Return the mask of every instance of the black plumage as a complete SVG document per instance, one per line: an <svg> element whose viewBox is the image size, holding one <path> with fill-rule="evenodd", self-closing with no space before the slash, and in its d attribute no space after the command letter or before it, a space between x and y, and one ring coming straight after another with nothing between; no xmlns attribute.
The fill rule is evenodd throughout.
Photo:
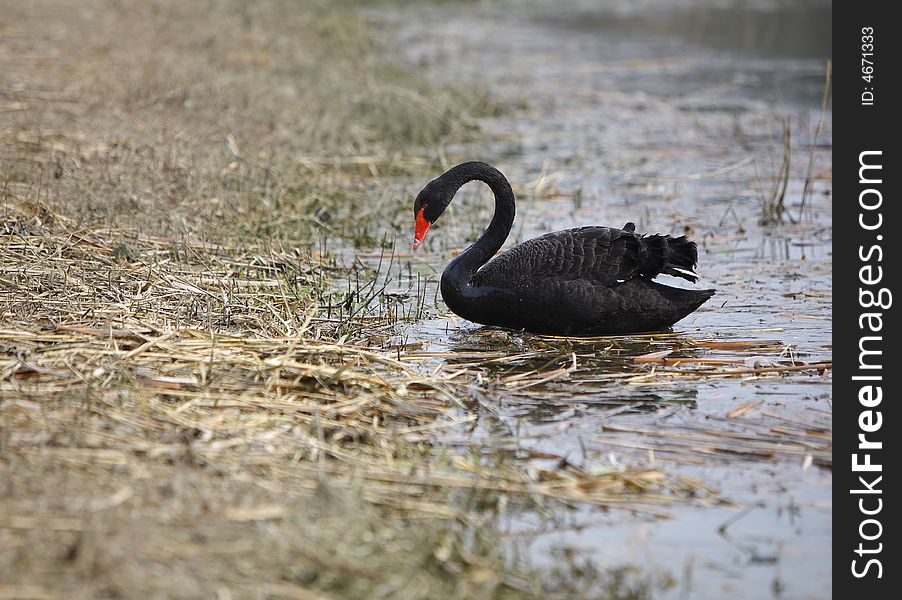
<svg viewBox="0 0 902 600"><path fill-rule="evenodd" d="M596 226L583 227L550 233L527 241L494 257L509 233L515 215L515 198L509 183L501 173L485 163L469 162L455 167L428 184L417 197L414 209L417 220L416 248L430 224L437 220L462 185L468 181L479 180L488 184L495 194L496 208L491 224L479 240L451 262L442 274L441 289L443 299L453 312L474 322L542 333L573 335L624 334L659 330L669 327L692 312L714 294L714 290L686 290L655 283L652 279L663 272L695 283L697 276L693 270L697 261L696 245L682 236L636 234L634 223L628 223L621 229Z"/></svg>

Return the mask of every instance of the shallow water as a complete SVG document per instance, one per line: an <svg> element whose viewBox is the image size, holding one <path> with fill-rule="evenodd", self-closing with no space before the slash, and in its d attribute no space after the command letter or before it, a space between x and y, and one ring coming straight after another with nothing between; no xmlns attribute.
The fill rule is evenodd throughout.
<svg viewBox="0 0 902 600"><path fill-rule="evenodd" d="M699 288L717 288L715 297L666 336L610 340L570 341L485 329L449 315L439 299L427 318L406 327L402 339L436 355L423 363L429 368L466 363L466 351L496 349L513 354L541 349L542 357L498 363L498 375L524 372L550 362L565 367L575 354L577 369L563 378L524 389L486 393L496 409L471 431L449 433L447 445L510 442L584 465L651 464L705 481L726 503L708 507L686 503L667 508L671 518L661 520L631 513L583 508L534 540L530 551L537 561L552 560L552 549L564 547L606 566L639 565L661 580L655 598L704 598L829 597L831 593L831 462L829 449L773 432L805 427L830 435L831 393L830 373L804 371L747 377L656 377L634 357L673 348L677 356L745 361L746 365L771 364L780 354L758 348L724 349L694 344L711 340L769 340L799 361L813 362L831 359L831 131L829 107L813 153L813 192L802 210L801 199L824 83L824 66L830 51L830 3L758 2L737 10L702 2L660 2L574 3L564 10L526 1L463 8L456 3L406 6L403 12L370 14L372 21L384 24L426 77L441 85L484 81L494 95L522 107L479 123L490 141L444 149L449 154L494 162L513 181L518 192L518 215L509 245L551 230L589 224L619 225L634 220L640 231L686 233L700 243ZM435 295L434 282L453 251L472 242L488 221L491 209L488 192L470 184L431 234L414 263L417 273L431 278L427 305ZM760 226L760 207L782 165L784 118L790 121L792 149L786 204L795 223ZM785 448L763 455L710 450L734 433L774 440ZM538 516L519 513L510 527L521 532L541 526ZM663 283L684 286L688 283L662 276ZM677 449L673 444L680 435L691 437Z"/></svg>

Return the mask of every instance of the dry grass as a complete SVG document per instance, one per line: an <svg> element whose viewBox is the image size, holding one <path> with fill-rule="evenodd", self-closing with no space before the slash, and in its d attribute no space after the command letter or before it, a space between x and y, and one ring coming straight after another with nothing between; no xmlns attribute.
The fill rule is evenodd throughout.
<svg viewBox="0 0 902 600"><path fill-rule="evenodd" d="M786 205L788 184L791 177L793 146L792 119L786 116L778 118L782 132L782 158L779 167L771 163L772 179L769 191L765 193L766 184L761 181L759 172L759 225L772 226L782 224L787 220L793 224L804 222L806 204L810 201L815 178L830 179L833 174L820 173L815 176L814 169L818 140L821 133L830 96L832 73L832 63L827 60L825 72L823 92L817 124L810 133L808 144L808 160L800 198L798 218L794 218ZM777 149L772 149L771 156L777 156Z"/></svg>
<svg viewBox="0 0 902 600"><path fill-rule="evenodd" d="M363 206L374 214L398 214L397 198L386 198L371 171L376 166L398 170L422 163L422 145L465 131L467 111L485 109L484 97L434 91L378 59L365 24L327 2L294 3L274 1L253 5L229 1L188 4L164 1L150 3L99 1L77 4L44 0L33 3L5 3L3 64L0 118L4 165L0 175L13 193L51 202L56 210L78 222L135 228L179 236L197 235L205 240L288 240L310 244L321 229L323 210L328 212L332 227L351 237L350 208ZM370 157L370 161L348 172L345 163L325 169L311 167L310 157Z"/></svg>

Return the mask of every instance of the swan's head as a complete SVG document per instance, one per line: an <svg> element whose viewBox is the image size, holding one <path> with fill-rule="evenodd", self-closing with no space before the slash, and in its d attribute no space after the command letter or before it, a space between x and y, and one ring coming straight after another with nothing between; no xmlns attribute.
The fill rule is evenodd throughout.
<svg viewBox="0 0 902 600"><path fill-rule="evenodd" d="M428 229L442 214L450 203L457 189L450 190L440 176L427 184L417 196L414 203L415 231L414 240L412 246L415 251L421 245Z"/></svg>

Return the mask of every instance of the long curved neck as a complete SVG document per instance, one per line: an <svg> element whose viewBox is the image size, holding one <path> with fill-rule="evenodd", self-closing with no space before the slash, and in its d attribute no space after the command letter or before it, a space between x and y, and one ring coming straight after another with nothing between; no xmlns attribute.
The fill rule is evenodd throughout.
<svg viewBox="0 0 902 600"><path fill-rule="evenodd" d="M495 199L495 211L489 226L477 241L451 262L444 272L460 283L467 282L480 267L493 257L503 244L511 229L515 215L515 197L510 184L502 173L490 165L480 162L467 162L452 168L441 177L448 177L447 184L452 191L452 197L464 183L476 180L486 183L493 192Z"/></svg>

